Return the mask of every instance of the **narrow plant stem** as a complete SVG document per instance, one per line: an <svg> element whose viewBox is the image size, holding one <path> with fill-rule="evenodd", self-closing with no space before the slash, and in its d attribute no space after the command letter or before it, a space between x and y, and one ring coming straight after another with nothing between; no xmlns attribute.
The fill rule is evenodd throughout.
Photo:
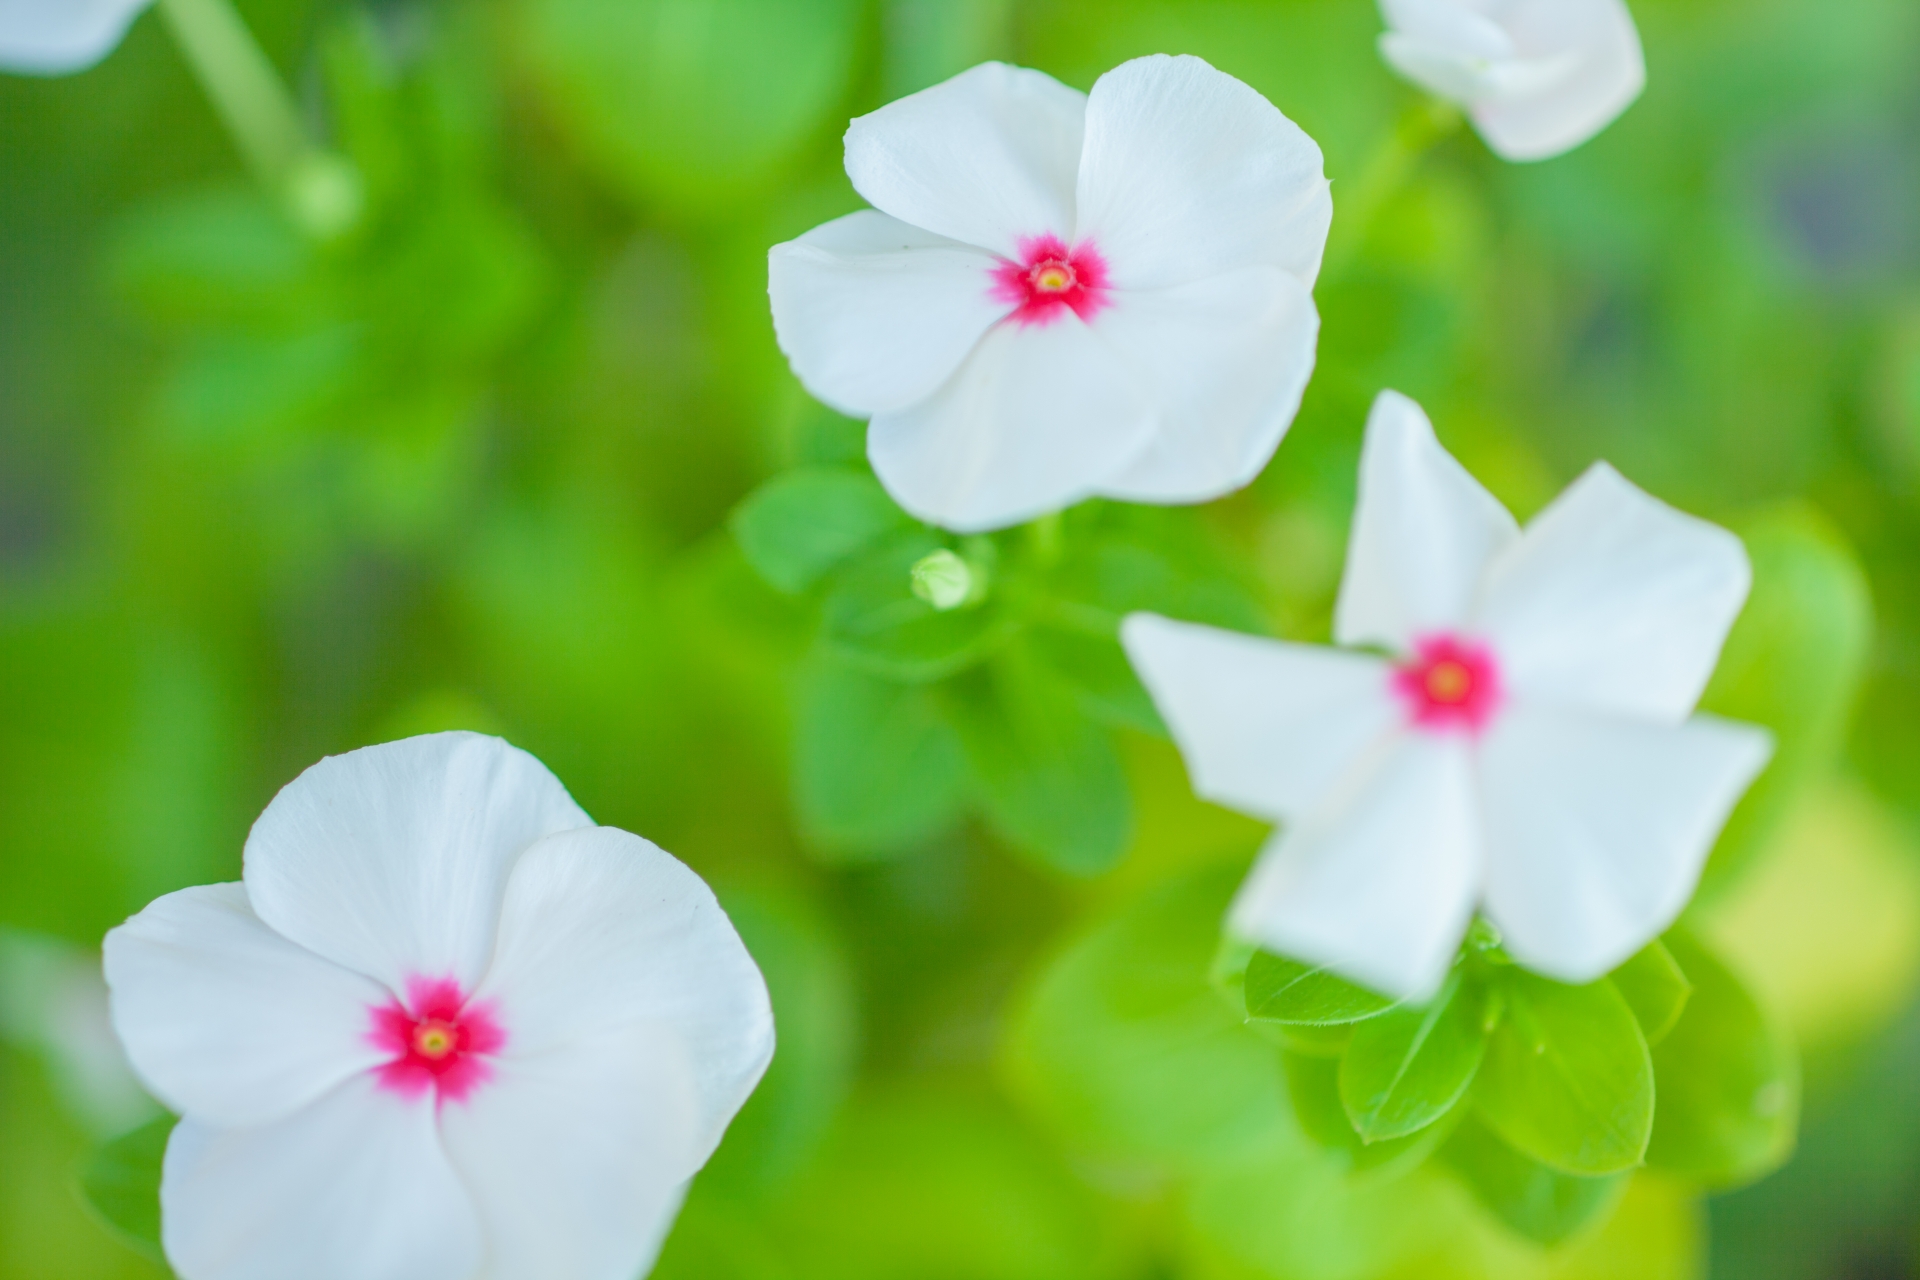
<svg viewBox="0 0 1920 1280"><path fill-rule="evenodd" d="M261 182L275 192L283 191L303 158L313 149L290 93L229 0L158 0L158 7L179 46L249 166Z"/></svg>
<svg viewBox="0 0 1920 1280"><path fill-rule="evenodd" d="M1404 185L1417 168L1420 160L1437 144L1458 129L1463 117L1458 107L1436 98L1424 97L1407 108L1347 189L1335 188L1336 218L1322 270L1323 278L1332 278L1347 269L1364 241L1378 213Z"/></svg>
<svg viewBox="0 0 1920 1280"><path fill-rule="evenodd" d="M1036 561L1043 566L1051 566L1060 560L1063 547L1063 517L1061 512L1055 511L1036 519L1027 526L1029 541Z"/></svg>

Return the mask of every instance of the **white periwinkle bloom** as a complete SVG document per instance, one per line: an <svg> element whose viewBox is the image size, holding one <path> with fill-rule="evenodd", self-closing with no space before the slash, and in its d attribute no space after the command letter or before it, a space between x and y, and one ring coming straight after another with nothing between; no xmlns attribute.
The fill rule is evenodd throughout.
<svg viewBox="0 0 1920 1280"><path fill-rule="evenodd" d="M183 1280L631 1280L650 1264L692 1177L763 1073L774 1046L768 998L759 972L706 885L650 841L593 823L538 760L491 737L445 732L326 758L278 793L247 838L243 882L187 889L162 898L106 937L105 960L115 1026L140 1077L181 1119L166 1149L161 1195L165 1253Z"/></svg>
<svg viewBox="0 0 1920 1280"><path fill-rule="evenodd" d="M61 74L83 70L100 61L118 45L131 23L152 0L0 0L0 69L35 74Z"/></svg>
<svg viewBox="0 0 1920 1280"><path fill-rule="evenodd" d="M1136 613L1123 623L1123 644L1171 729L1201 796L1283 824L1238 895L1227 923L1234 934L1399 997L1424 998L1442 983L1477 907L1493 922L1516 961L1559 980L1582 983L1603 975L1668 926L1689 899L1717 831L1771 751L1764 731L1691 713L1750 586L1749 562L1734 535L1655 501L1603 463L1593 466L1521 532L1508 512L1441 448L1418 405L1390 391L1377 400L1365 437L1357 512L1334 624L1340 644L1383 648L1390 656L1271 641Z"/></svg>
<svg viewBox="0 0 1920 1280"><path fill-rule="evenodd" d="M1006 527L1095 495L1149 503L1204 502L1246 484L1264 467L1292 419L1313 366L1319 320L1311 296L1330 222L1331 200L1318 146L1259 93L1197 58L1156 56L1121 64L1084 95L1038 72L990 62L854 121L846 136L846 167L855 188L875 207L828 223L770 252L770 296L779 343L810 393L851 416L871 419L867 447L877 475L899 504L920 518L964 533Z"/></svg>
<svg viewBox="0 0 1920 1280"><path fill-rule="evenodd" d="M1635 100L1645 84L1644 58L1637 31L1623 0L1379 0L1389 30L1379 39L1383 58L1408 79L1466 108L1479 133L1496 153L1511 161L1533 161L1563 154L1599 133Z"/></svg>

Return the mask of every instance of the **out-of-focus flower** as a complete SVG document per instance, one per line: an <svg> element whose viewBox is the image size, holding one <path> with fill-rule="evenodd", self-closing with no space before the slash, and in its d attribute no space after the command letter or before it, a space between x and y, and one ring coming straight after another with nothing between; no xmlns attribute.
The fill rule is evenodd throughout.
<svg viewBox="0 0 1920 1280"><path fill-rule="evenodd" d="M96 64L116 47L134 19L152 0L0 0L0 69L35 74L63 74L82 70Z"/></svg>
<svg viewBox="0 0 1920 1280"><path fill-rule="evenodd" d="M1496 153L1509 160L1526 161L1555 157L1579 145L1606 127L1637 98L1645 82L1644 59L1637 31L1623 0L1379 0L1388 29L1379 40L1384 59L1407 78L1466 108L1478 131Z"/></svg>
<svg viewBox="0 0 1920 1280"><path fill-rule="evenodd" d="M653 1258L683 1191L767 1066L774 1039L762 977L707 887L688 868L640 837L592 823L538 761L496 739L455 732L405 740L323 760L282 791L252 828L242 881L168 894L107 936L105 960L115 1026L147 1086L183 1117L167 1147L161 1194L165 1251L184 1280L542 1280L632 1280Z"/></svg>
<svg viewBox="0 0 1920 1280"><path fill-rule="evenodd" d="M1574 983L1601 976L1660 932L1686 904L1725 816L1770 755L1769 736L1752 727L1691 714L1750 585L1749 562L1735 536L1655 501L1604 464L1596 464L1521 532L1507 511L1440 447L1418 405L1390 391L1376 401L1364 445L1359 500L1334 626L1340 644L1384 647L1390 658L1259 639L1136 613L1123 624L1123 643L1182 750L1200 795L1284 824L1236 899L1228 926L1238 935L1397 996L1420 998L1438 988L1478 907L1522 965Z"/></svg>
<svg viewBox="0 0 1920 1280"><path fill-rule="evenodd" d="M1040 73L990 62L854 121L846 136L846 167L856 189L876 207L831 222L770 252L770 293L778 340L807 389L834 408L870 420L868 452L882 484L912 514L961 532L1014 524L1095 495L1152 503L1202 502L1248 483L1267 462L1292 419L1312 369L1319 320L1311 296L1328 232L1332 204L1318 146L1258 93L1197 58L1156 56L1123 63L1083 95Z"/></svg>

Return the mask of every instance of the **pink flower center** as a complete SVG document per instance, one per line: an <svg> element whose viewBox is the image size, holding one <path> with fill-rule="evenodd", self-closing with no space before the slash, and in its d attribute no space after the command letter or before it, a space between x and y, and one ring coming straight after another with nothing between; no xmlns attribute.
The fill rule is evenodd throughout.
<svg viewBox="0 0 1920 1280"><path fill-rule="evenodd" d="M1069 310L1083 320L1090 320L1110 303L1106 262L1090 241L1070 248L1059 237L1049 234L1020 240L1018 261L1004 260L992 269L992 298L1013 308L1008 318L1023 326L1045 325L1058 319Z"/></svg>
<svg viewBox="0 0 1920 1280"><path fill-rule="evenodd" d="M406 1000L369 1008L371 1026L367 1041L393 1057L376 1069L381 1087L412 1100L433 1091L438 1102L462 1101L493 1076L489 1058L504 1045L506 1037L489 1002L472 1003L454 980L414 978L408 980Z"/></svg>
<svg viewBox="0 0 1920 1280"><path fill-rule="evenodd" d="M1414 725L1428 731L1477 733L1487 726L1503 699L1498 666L1492 650L1482 642L1449 633L1437 633L1416 638L1413 656L1395 666L1391 677L1392 689L1401 699Z"/></svg>

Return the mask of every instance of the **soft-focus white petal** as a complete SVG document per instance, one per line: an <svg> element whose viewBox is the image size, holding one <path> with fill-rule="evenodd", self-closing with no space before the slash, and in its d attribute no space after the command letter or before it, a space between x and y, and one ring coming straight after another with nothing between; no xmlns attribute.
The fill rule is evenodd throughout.
<svg viewBox="0 0 1920 1280"><path fill-rule="evenodd" d="M1494 19L1459 0L1379 0L1382 15L1391 31L1459 59L1497 60L1515 57L1516 51L1511 37Z"/></svg>
<svg viewBox="0 0 1920 1280"><path fill-rule="evenodd" d="M441 1126L449 1159L473 1194L486 1233L488 1260L484 1280L628 1280L645 1274L673 1222L697 1134L698 1108L688 1065L671 1026L585 1025L569 1046L530 1055L510 1046L495 1062L493 1078L464 1104L450 1104L442 1110Z"/></svg>
<svg viewBox="0 0 1920 1280"><path fill-rule="evenodd" d="M453 731L407 739L326 758L283 789L256 822L246 843L244 880L254 909L265 923L298 944L402 991L409 977L453 978L469 991L484 971L492 948L501 894L513 860L534 841L554 832L589 826L591 821L540 761L496 738Z"/></svg>
<svg viewBox="0 0 1920 1280"><path fill-rule="evenodd" d="M1017 259L1021 239L1050 234L1066 239L1074 224L1074 190L1082 146L1087 97L1040 72L987 62L938 85L896 101L852 122L845 139L845 165L856 191L884 213L929 231Z"/></svg>
<svg viewBox="0 0 1920 1280"><path fill-rule="evenodd" d="M1379 37L1379 48L1384 60L1404 77L1442 97L1461 104L1483 103L1500 96L1540 92L1577 68L1578 59L1570 55L1540 59L1507 58L1495 61L1460 55L1414 37L1390 31Z"/></svg>
<svg viewBox="0 0 1920 1280"><path fill-rule="evenodd" d="M690 1166L671 1171L675 1183L700 1167L765 1071L774 1049L774 1026L763 977L709 888L694 872L651 842L616 828L591 828L548 837L523 855L508 884L495 961L477 998L495 1000L511 1058L564 1055L593 1035L634 1024L667 1029L689 1057L698 1095Z"/></svg>
<svg viewBox="0 0 1920 1280"><path fill-rule="evenodd" d="M925 398L947 380L989 327L1011 309L990 296L995 258L986 252L924 231L870 209L827 223L797 240L774 247L769 256L769 292L777 338L801 382L817 398L856 418L904 408Z"/></svg>
<svg viewBox="0 0 1920 1280"><path fill-rule="evenodd" d="M1725 638L1747 597L1751 573L1744 547L1732 533L1652 499L1604 463L1597 463L1557 498L1489 568L1474 627L1495 641L1505 687L1528 699L1677 723L1691 711L1710 676Z"/></svg>
<svg viewBox="0 0 1920 1280"><path fill-rule="evenodd" d="M118 45L130 23L152 0L0 0L0 69L35 74L61 74L85 69L101 60Z"/></svg>
<svg viewBox="0 0 1920 1280"><path fill-rule="evenodd" d="M1157 55L1127 62L1099 78L1087 106L1085 155L1079 172L1077 241L1091 241L1107 259L1113 284L1120 289L1149 289L1189 283L1255 263L1278 266L1310 285L1318 272L1331 216L1331 198L1319 146L1256 91L1196 57Z"/></svg>
<svg viewBox="0 0 1920 1280"><path fill-rule="evenodd" d="M1118 295L1115 305L1098 316L1092 328L1151 388L1160 420L1149 444L1127 469L1100 486L1103 495L1133 502L1178 503L1208 501L1249 484L1267 464L1292 421L1313 368L1319 321L1308 287L1276 267L1256 266L1165 290Z"/></svg>
<svg viewBox="0 0 1920 1280"><path fill-rule="evenodd" d="M1383 391L1375 401L1366 429L1352 533L1335 615L1335 636L1341 644L1378 644L1405 651L1413 638L1426 631L1457 628L1465 621L1488 560L1518 537L1512 516L1440 445L1423 410L1399 392Z"/></svg>
<svg viewBox="0 0 1920 1280"><path fill-rule="evenodd" d="M220 1129L189 1116L176 1127L168 1144L160 1193L165 1253L184 1280L472 1280L483 1260L483 1240L471 1199L443 1153L430 1100L404 1100L379 1089L369 1075L360 1075L281 1121L261 1127Z"/></svg>
<svg viewBox="0 0 1920 1280"><path fill-rule="evenodd" d="M1409 999L1423 999L1439 989L1470 921L1480 884L1484 853L1469 748L1460 737L1406 733L1381 742L1348 774L1326 804L1274 838L1231 907L1230 930L1277 953L1327 967L1378 992Z"/></svg>
<svg viewBox="0 0 1920 1280"><path fill-rule="evenodd" d="M220 1126L255 1125L283 1118L386 1056L368 1042L371 1008L391 998L380 985L288 941L258 920L240 883L189 888L160 898L106 937L103 950L114 1027L143 1083L171 1109Z"/></svg>
<svg viewBox="0 0 1920 1280"><path fill-rule="evenodd" d="M877 476L899 504L918 518L961 532L978 532L1009 526L1060 509L1096 493L1140 454L1156 424L1153 408L1141 381L1077 317L1066 313L1046 325L1027 327L1009 322L992 329L948 384L923 403L901 412L875 416L869 428L868 451Z"/></svg>
<svg viewBox="0 0 1920 1280"><path fill-rule="evenodd" d="M1376 658L1319 647L1269 640L1138 612L1124 619L1120 634L1125 651L1179 746L1197 795L1273 821L1294 818L1321 806L1366 752L1392 732L1401 719L1390 695L1388 665Z"/></svg>
<svg viewBox="0 0 1920 1280"><path fill-rule="evenodd" d="M1735 803L1771 753L1769 735L1752 727L1700 716L1674 727L1520 704L1501 717L1483 743L1480 768L1490 850L1485 907L1513 957L1529 967L1566 982L1588 982L1612 969L1666 928L1686 905L1718 833Z"/></svg>
<svg viewBox="0 0 1920 1280"><path fill-rule="evenodd" d="M1545 87L1529 92L1524 85L1511 86L1503 96L1475 105L1470 112L1475 125L1492 150L1508 160L1525 161L1551 158L1578 146L1605 128L1637 98L1645 83L1644 56L1635 25L1623 0L1526 0L1505 20L1522 52L1539 59L1570 55L1577 61L1563 74L1551 77Z"/></svg>

